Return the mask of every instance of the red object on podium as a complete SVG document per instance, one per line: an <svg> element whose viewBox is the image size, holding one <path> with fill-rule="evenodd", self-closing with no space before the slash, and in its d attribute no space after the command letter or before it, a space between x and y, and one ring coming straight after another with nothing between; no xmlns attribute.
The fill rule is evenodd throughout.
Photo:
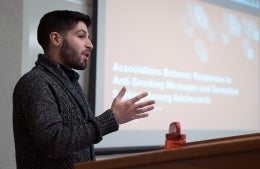
<svg viewBox="0 0 260 169"><path fill-rule="evenodd" d="M181 147L185 145L186 143L186 136L185 134L181 134L181 129L180 122L172 122L170 125L169 129L169 133L166 134L165 149L169 149Z"/></svg>

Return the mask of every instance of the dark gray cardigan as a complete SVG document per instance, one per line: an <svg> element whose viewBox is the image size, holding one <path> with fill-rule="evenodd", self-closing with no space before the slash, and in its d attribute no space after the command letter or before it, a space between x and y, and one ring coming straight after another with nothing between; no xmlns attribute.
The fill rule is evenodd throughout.
<svg viewBox="0 0 260 169"><path fill-rule="evenodd" d="M75 79L69 78L59 64L51 60L46 55L39 55L36 65L33 69L22 77L18 82L15 87L13 95L13 125L16 155L17 169L72 169L74 164L78 162L86 161L95 159L93 144L101 141L103 136L114 131L118 130L118 125L114 117L112 112L108 110L95 118L78 83L78 74L73 70Z"/></svg>

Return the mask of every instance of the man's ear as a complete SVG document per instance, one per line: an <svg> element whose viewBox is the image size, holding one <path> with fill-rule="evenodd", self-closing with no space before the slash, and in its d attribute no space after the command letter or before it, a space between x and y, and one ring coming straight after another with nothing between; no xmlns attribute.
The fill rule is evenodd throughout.
<svg viewBox="0 0 260 169"><path fill-rule="evenodd" d="M51 32L49 38L50 36L50 44L54 46L60 46L62 43L62 36L57 32Z"/></svg>

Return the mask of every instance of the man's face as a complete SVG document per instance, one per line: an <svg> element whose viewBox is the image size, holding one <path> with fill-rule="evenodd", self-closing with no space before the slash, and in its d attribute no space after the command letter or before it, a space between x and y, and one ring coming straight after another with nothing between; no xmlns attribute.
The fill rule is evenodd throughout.
<svg viewBox="0 0 260 169"><path fill-rule="evenodd" d="M86 68L88 59L89 59L93 46L89 38L89 35L88 30L84 22L79 22L73 29L67 32L67 33L63 39L63 43L60 49L60 59L62 63L63 64L68 67L73 69L82 70Z"/></svg>

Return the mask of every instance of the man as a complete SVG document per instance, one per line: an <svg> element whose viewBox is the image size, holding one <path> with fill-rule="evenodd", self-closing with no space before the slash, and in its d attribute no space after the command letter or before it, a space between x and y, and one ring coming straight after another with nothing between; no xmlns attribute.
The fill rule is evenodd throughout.
<svg viewBox="0 0 260 169"><path fill-rule="evenodd" d="M131 99L124 101L122 99L126 91L125 87L123 87L109 109L99 116L95 117L91 110L80 86L78 82L79 75L73 69L81 70L85 69L93 46L89 38L88 28L91 21L87 15L74 11L61 10L51 12L44 15L40 21L37 34L39 44L42 46L44 53L39 55L34 68L20 79L15 87L13 95L13 124L16 154L17 169L72 169L74 164L79 162L91 160L95 160L93 145L101 141L103 136L110 133L118 130L120 124L139 118L143 118L148 116L148 112L154 108L154 100L144 101L140 100L148 95L145 92Z"/></svg>

